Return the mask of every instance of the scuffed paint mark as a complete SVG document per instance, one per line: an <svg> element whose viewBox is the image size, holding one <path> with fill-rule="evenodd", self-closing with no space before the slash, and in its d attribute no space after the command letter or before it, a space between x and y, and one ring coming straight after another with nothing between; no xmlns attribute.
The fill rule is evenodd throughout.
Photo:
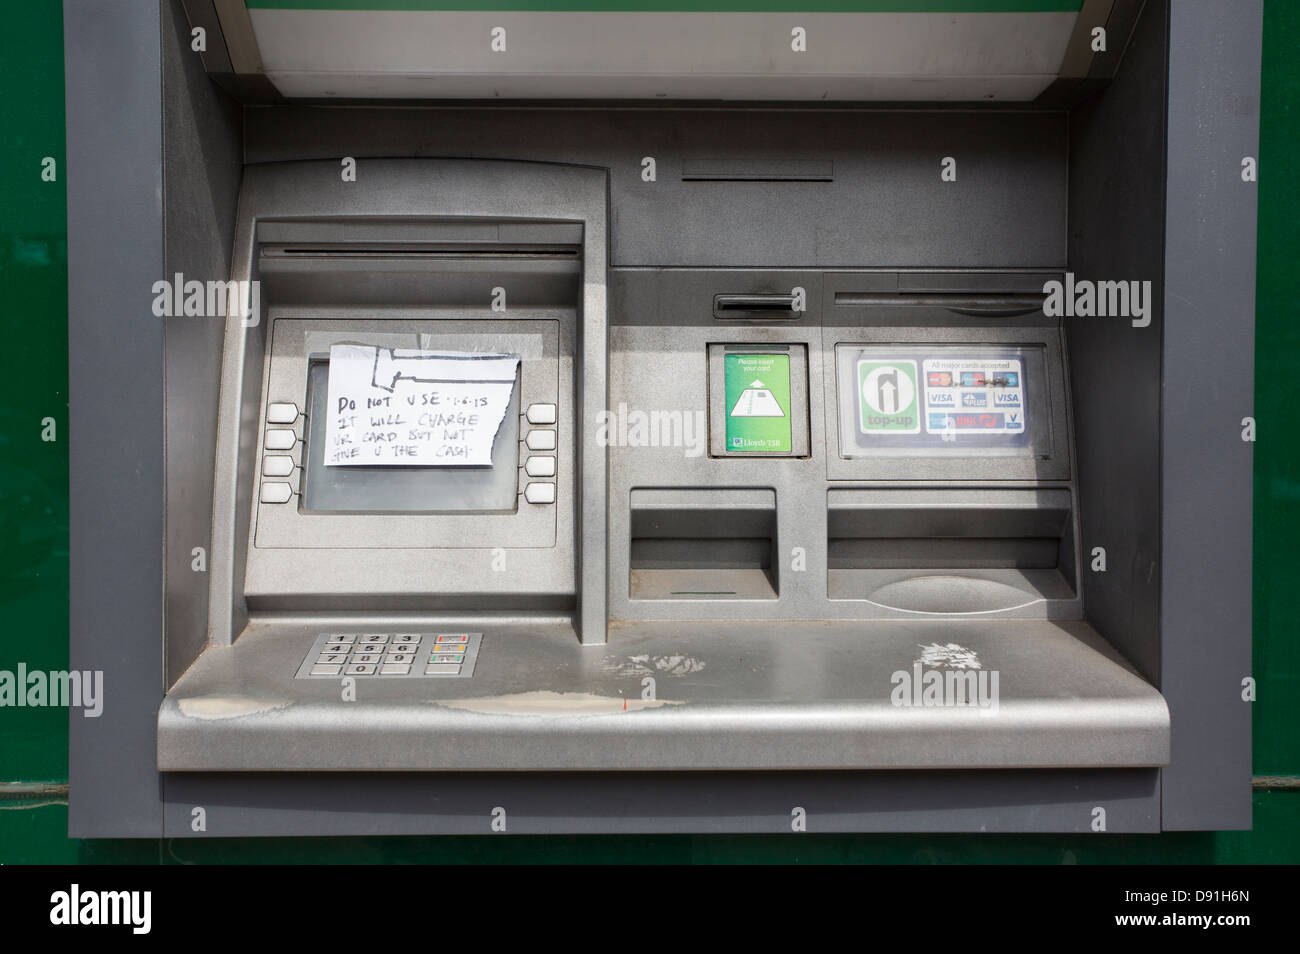
<svg viewBox="0 0 1300 954"><path fill-rule="evenodd" d="M666 705L681 705L676 701L605 696L592 693L561 693L548 690L539 690L499 696L436 701L437 705L486 714L548 716L579 716L611 714L657 708Z"/></svg>
<svg viewBox="0 0 1300 954"><path fill-rule="evenodd" d="M659 673L674 676L682 676L703 671L706 667L706 663L698 658L683 654L653 656L646 654L627 656L626 660L612 659L606 660L603 665L604 670L613 675L629 677L648 675Z"/></svg>
<svg viewBox="0 0 1300 954"><path fill-rule="evenodd" d="M703 661L687 655L676 654L671 656L653 658L656 669L667 674L679 676L702 671L706 665Z"/></svg>
<svg viewBox="0 0 1300 954"><path fill-rule="evenodd" d="M177 704L182 715L193 718L211 720L238 718L284 708L291 704L289 700L252 698L243 696L209 695L179 699Z"/></svg>
<svg viewBox="0 0 1300 954"><path fill-rule="evenodd" d="M932 668L943 667L955 669L980 669L981 665L976 651L955 643L941 644L921 644L922 655L915 661L922 666Z"/></svg>

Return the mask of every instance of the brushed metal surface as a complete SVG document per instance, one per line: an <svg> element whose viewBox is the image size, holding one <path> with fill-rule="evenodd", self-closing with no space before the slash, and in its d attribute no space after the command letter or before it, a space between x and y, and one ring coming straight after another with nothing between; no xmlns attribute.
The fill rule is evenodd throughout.
<svg viewBox="0 0 1300 954"><path fill-rule="evenodd" d="M294 680L299 664L321 628L322 619L255 621L233 646L210 648L170 692L159 716L159 768L165 771L397 771L916 768L1035 768L1157 766L1169 757L1169 716L1163 700L1086 623L1037 621L987 623L641 623L616 626L607 646L579 646L569 625L475 620L484 633L472 680L373 682L356 688L356 701L344 701L338 682ZM984 672L999 674L997 708L894 705L897 672L912 673L926 645L955 643L975 653ZM405 617L395 628L424 630L455 625ZM646 678L654 679L654 699L645 699Z"/></svg>

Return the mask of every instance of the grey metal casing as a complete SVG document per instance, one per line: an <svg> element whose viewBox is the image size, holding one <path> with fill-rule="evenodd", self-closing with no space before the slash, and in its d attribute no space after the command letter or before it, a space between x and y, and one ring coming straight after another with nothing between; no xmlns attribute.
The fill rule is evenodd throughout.
<svg viewBox="0 0 1300 954"><path fill-rule="evenodd" d="M149 290L164 272L163 110L160 81L165 44L158 1L115 7L71 0L65 5L68 245L70 666L104 674L103 714L92 720L71 708L69 728L69 829L72 836L156 837L162 829L162 805L156 768L156 709L165 687L163 647L164 513L164 326L149 319ZM122 169L134 170L123 182Z"/></svg>
<svg viewBox="0 0 1300 954"><path fill-rule="evenodd" d="M169 772L634 771L929 769L1048 769L1156 767L1168 758L1168 715L1164 702L1086 623L1012 619L993 627L977 620L903 620L872 624L814 622L755 625L742 620L613 624L608 645L579 647L567 620L486 616L292 616L277 614L253 620L234 646L210 648L171 690L159 714L159 768ZM300 663L321 631L423 631L483 627L474 677L468 680L373 680L346 700L337 680L295 680ZM974 651L986 669L985 706L975 704L978 685L969 690L970 705L937 709L916 703L899 688L914 673L922 645L957 643Z"/></svg>
<svg viewBox="0 0 1300 954"><path fill-rule="evenodd" d="M265 100L316 95L329 101L349 96L471 98L643 98L769 100L958 100L1027 99L1068 106L1101 87L1117 70L1144 0L1087 0L1075 11L815 11L811 12L601 11L595 16L579 11L399 11L322 15L310 10L250 9L232 0L184 0L190 20L224 39L202 56L212 78L239 95ZM1097 50L1092 31L1103 25L1111 42ZM347 49L350 70L338 70L331 60ZM811 56L795 48L798 33L811 42ZM499 30L502 47L481 42Z"/></svg>
<svg viewBox="0 0 1300 954"><path fill-rule="evenodd" d="M1162 765L1169 739L1166 706L1080 618L1066 431L1047 453L1045 481L990 469L965 481L922 480L922 488L869 499L865 486L840 511L866 502L925 536L924 514L958 505L982 516L969 524L971 542L1032 523L1031 534L1057 533L1057 590L1020 569L914 569L868 564L864 595L830 592L827 568L830 503L857 483L827 472L831 441L822 436L821 380L833 362L834 340L816 347L827 297L814 295L813 319L718 329L701 299L670 292L679 281L750 292L754 274L712 271L665 277L666 297L640 300L622 294L630 321L611 333L610 403L654 412L678 407L705 418L709 345L719 339L789 346L810 354L806 390L815 453L804 459L711 458L698 448L609 440L611 494L629 503L609 509L611 644L582 650L565 631L503 618L474 621L485 633L475 678L458 684L368 686L363 699L340 698L334 686L296 684L292 675L317 632L333 623L321 612L416 608L370 604L360 595L318 606L249 603L249 623L228 646L210 648L170 691L159 715L159 766L171 771L636 770L800 769L1133 766ZM982 679L1003 679L990 710L955 710L951 726L897 694L924 646L959 644L982 660ZM1058 347L1033 375L1036 389L1056 392L1058 421L1064 414L1062 356ZM439 625L439 618L374 614L345 625L407 629ZM764 591L749 550L739 567L719 562L719 551L759 535ZM646 307L703 316L690 326L647 319ZM293 395L259 389L250 427L257 433L260 408ZM376 549L370 559L397 572L396 592L413 585L400 577L401 563ZM790 548L803 548L814 573L784 567ZM981 283L993 293L1017 281L991 273ZM1047 344L1060 333L1050 324L1024 333ZM647 700L635 701L646 675L663 683ZM636 532L655 555L633 565ZM986 341L993 330L975 328L957 337ZM276 167L283 175L320 169L308 164ZM858 341L863 329L847 327L833 333ZM812 272L797 279L816 289L822 277ZM308 346L288 344L299 365ZM767 620L764 629L743 627L742 620ZM281 388L303 378L290 371ZM372 326L354 320L358 335Z"/></svg>
<svg viewBox="0 0 1300 954"><path fill-rule="evenodd" d="M1208 5L1179 0L1171 8L1164 262L1165 323L1161 402L1161 662L1160 685L1179 721L1171 763L1162 780L1162 823L1168 830L1250 827L1251 712L1245 689L1251 666L1252 547L1252 446L1244 431L1254 407L1256 185L1242 174L1246 157L1258 158L1263 1Z"/></svg>
<svg viewBox="0 0 1300 954"><path fill-rule="evenodd" d="M71 817L74 830L82 834L190 834L190 807L204 803L218 823L207 834L466 832L487 830L489 809L503 801L511 805L511 831L681 830L700 831L787 831L790 802L824 805L824 815L810 809L810 831L819 821L836 830L1087 830L1092 806L1107 805L1111 831L1157 830L1162 826L1161 799L1165 801L1166 827L1242 824L1248 817L1248 742L1243 742L1242 719L1248 712L1232 694L1199 684L1211 646L1223 656L1217 671L1234 681L1248 643L1241 630L1242 574L1248 566L1248 537L1241 520L1227 515L1215 531L1217 544L1212 554L1180 536L1166 519L1164 546L1126 568L1135 581L1152 579L1143 569L1150 564L1167 606L1178 606L1183 616L1162 618L1149 589L1137 590L1132 618L1122 618L1125 603L1111 594L1096 620L1087 596L1098 587L1085 572L1080 574L1086 617L1106 639L1098 642L1087 624L1030 620L1004 624L1007 632L1053 633L1040 647L1090 647L1111 666L1115 683L1138 690L1131 700L1153 728L1161 722L1147 683L1157 678L1174 707L1176 725L1188 724L1173 768L1017 770L784 773L639 773L435 774L331 772L327 780L309 771L302 774L153 773L155 711L163 687L173 685L203 640L186 621L194 605L184 590L193 580L172 568L186 569L190 527L202 509L168 472L167 492L173 502L166 524L179 535L168 543L166 670L160 681L156 665L163 655L157 625L116 615L105 628L105 593L114 592L145 614L158 593L157 578L146 579L150 535L131 532L141 559L123 559L120 528L107 518L110 513L141 515L134 527L147 526L162 497L162 470L134 469L116 485L101 482L121 469L118 440L125 432L117 425L112 443L97 445L74 435L73 532L73 664L106 670L112 720L74 720L71 760L74 793ZM1055 270L1084 263L1086 247L1067 241L1065 199L1069 195L1073 223L1077 200L1093 212L1108 208L1102 203L1088 203L1087 171L1111 165L1098 150L1074 149L1088 140L1089 124L1108 129L1089 107L1072 114L879 111L768 111L771 122L754 122L755 113L728 111L610 110L582 116L582 111L463 110L443 112L433 135L416 112L379 109L315 110L293 107L245 110L243 130L222 125L190 89L194 105L177 109L181 121L197 115L198 135L245 151L249 158L325 158L337 178L337 155L355 154L491 156L585 162L610 169L612 264L649 266L669 279L662 266L808 268L814 271L882 264L921 267L982 266ZM68 0L70 280L73 366L88 390L120 378L123 367L143 382L162 379L164 352L135 314L123 315L113 334L94 336L77 333L97 315L102 290L120 287L108 278L124 254L140 265L139 273L156 280L159 265L146 262L162 218L145 221L134 240L115 250L112 267L92 244L76 241L76 235L120 234L125 197L116 183L97 189L85 185L86 156L124 155L121 167L158 168L157 138L147 134L158 101L128 91L159 87L159 73L166 73L167 108L173 108L178 75L192 65L176 52L184 47L175 4L165 4L162 60L138 55L140 42L149 43L151 18L160 16L156 4L140 4L128 29L114 31L78 0ZM1171 172L1169 217L1188 213L1199 221L1220 221L1224 237L1206 244L1195 229L1182 229L1189 239L1180 249L1178 280L1185 287L1189 275L1216 275L1235 309L1250 298L1241 276L1253 230L1253 207L1241 206L1233 188L1207 192L1179 185ZM1248 104L1256 100L1258 64L1248 55L1259 25L1258 5L1251 4L1246 16L1202 5L1174 2L1173 51L1196 49L1199 68L1214 62ZM804 165L832 154L836 182L737 182L690 178L713 131L726 128L737 169L764 151L785 161L793 153ZM1140 91L1129 128L1151 128L1142 119L1164 105L1165 90L1148 95L1163 80L1164 26L1169 4L1149 3L1126 62L1141 67L1136 80L1122 72L1101 104L1126 112L1114 91ZM1243 129L1203 142L1170 136L1169 151L1177 140L1189 175L1215 177L1223 162L1251 152L1258 110L1231 110ZM1225 349L1207 325L1200 333L1172 340L1168 331L1157 350L1196 373L1213 359L1217 374L1230 363L1237 386L1249 386L1249 366L1235 346L1237 330ZM910 172L910 162L923 161L949 137L986 158L989 177L962 175L960 193L928 187L929 172ZM1086 552L1090 540L1087 520L1099 493L1094 411L1071 410L1089 439L1078 460L1080 487L1070 509L1084 520L1076 546ZM670 653L681 646L671 627L639 634L626 623L616 624L609 646L595 648L591 660L626 662L621 655L638 643ZM1194 98L1197 87L1182 72L1169 89L1171 127L1186 131L1185 116L1224 118L1231 112L1220 102ZM214 152L199 165L213 182L211 228L218 235L224 220L233 221L229 172L223 172ZM502 633L557 631L562 653L580 652L564 618L499 618L494 621ZM196 686L229 687L230 646L215 646L189 674ZM185 137L176 122L164 130L165 175L159 175L169 196L182 175ZM636 183L640 156L657 153L661 170L680 164L683 178L652 194ZM1230 464L1213 484L1217 500L1234 499L1238 507L1248 506L1250 481L1239 472L1240 458L1223 455ZM1113 741L1096 755L1101 762L1154 765L1165 756L1148 746L1126 747ZM279 647L259 629L242 649L275 662L300 651L301 634ZM181 338L166 330L169 377L202 368L204 358L171 345ZM1166 463L1160 472L1164 493L1179 499L1199 477L1195 467L1174 473ZM198 254L212 241L195 238L188 224L166 235L167 258L188 245ZM73 62L92 63L90 48L110 57L122 49L133 71L113 67L78 73ZM901 184L864 192L850 170L891 172ZM702 639L735 641L736 634L751 631L763 642L761 624L738 624L725 636L711 623L697 628ZM835 659L838 636L820 635L808 642L817 666ZM812 213L789 215L790 189L819 189ZM1157 431L1174 438L1186 404L1166 401ZM1098 234L1123 233L1139 216L1121 211L1112 219L1102 213ZM1068 374L1076 372L1074 355L1088 353L1089 344L1067 322ZM73 383L73 434L89 435L97 425L83 423L90 406L78 401ZM1133 532L1145 540L1162 512L1158 494ZM280 633L313 631L324 623L304 616L278 624ZM1229 620L1198 622L1206 599L1228 609ZM610 674L594 677L579 667L583 686L624 686ZM663 310L653 309L652 324L694 324ZM778 638L766 657L787 669L792 665ZM167 406L166 414L178 412L169 439L183 433L188 410ZM122 291L109 300L127 301L133 293L126 272L115 273ZM732 650L706 643L718 665L726 666ZM1153 149L1157 174L1163 174L1166 145L1158 140ZM1178 559L1194 561L1201 574L1195 581L1179 568ZM410 624L406 617L375 617L366 625ZM150 446L148 413L138 419L142 446ZM104 107L99 98L120 96L134 108ZM778 206L787 232L764 225ZM1106 267L1141 259L1129 247ZM1205 45L1195 37L1231 36L1232 43ZM805 669L802 693L821 686ZM610 528L609 544L617 554L625 544ZM1238 214L1216 219L1216 208L1237 208ZM104 653L106 628L112 628L113 652ZM1205 164L1199 157L1214 148L1224 152ZM1194 97L1175 110L1179 89ZM1070 130L1071 156L1065 154L1067 124L1083 127ZM412 798L438 808L409 810ZM627 579L611 561L609 580ZM135 567L111 580L108 568ZM1197 443L1177 437L1179 447L1195 451ZM1118 526L1113 514L1106 513L1101 527ZM788 592L794 578L786 573L778 582ZM111 127L96 123L104 114L115 117ZM1106 646L1106 641L1120 647L1128 663ZM1232 247L1239 255L1222 257L1218 248ZM1165 220L1158 208L1149 219L1161 225ZM1210 260L1222 263L1218 272L1204 267ZM1146 245L1161 250L1163 235ZM278 681L277 672L267 672L268 686ZM880 228L893 215L897 229ZM132 210L153 208L146 198ZM201 427L191 440L201 449ZM686 224L680 232L670 229L675 220ZM95 802L76 795L95 791ZM540 644L529 648L544 654L551 651ZM1185 517L1175 526L1193 530ZM1221 185L1234 180L1230 175L1214 180ZM230 275L218 266L212 278ZM635 693L640 684L635 679L626 689ZM900 803L919 807L899 813ZM617 502L605 510L616 518ZM1000 652L990 641L984 651ZM1164 319L1157 309L1156 329Z"/></svg>
<svg viewBox="0 0 1300 954"><path fill-rule="evenodd" d="M581 439L583 421L595 419L605 406L605 175L599 170L501 162L375 160L363 163L356 181L345 181L337 163L250 166L245 171L232 280L257 280L258 229L269 222L351 222L362 230L394 222L417 226L423 221L438 222L566 222L582 224L582 277L574 350L584 372L569 391L578 397L564 412L579 463L560 505L555 554L535 555L520 550L516 561L536 560L537 583L520 591L564 595L564 565L577 566L578 627L584 641L603 642L605 624L604 449ZM227 318L217 442L218 460L210 586L209 639L216 645L229 645L238 635L249 613L244 587L271 607L294 606L305 576L324 585L305 606L338 606L327 594L357 595L372 591L390 594L390 605L403 605L401 593L417 594L438 571L437 551L380 552L370 581L343 578L360 572L355 533L349 533L348 551L324 549L318 536L352 520L383 534L384 517L311 517L294 519L319 527L315 548L262 557L262 541L249 536L255 518L254 487L261 459L262 407L290 396L268 391L274 369L265 343L272 315ZM511 548L509 524L521 521L516 517L414 517L442 538L450 531L439 523L477 523L489 546ZM470 592L498 596L486 554L480 574L465 577ZM443 558L450 573L472 554L448 547ZM449 314L432 301L427 312L405 312L406 319ZM557 376L573 378L567 361L554 353ZM278 387L288 389L292 380L305 382L305 364L296 378L290 371ZM522 503L524 524L546 518ZM586 512L579 514L574 485L581 483ZM426 536L406 536L414 547L427 546L433 538ZM414 323L411 332L429 334L435 325ZM483 287L485 305L491 294L490 282ZM393 333L401 325L391 322L382 327ZM474 312L451 312L468 321ZM555 392L537 391L538 399ZM560 478L571 475L565 464Z"/></svg>
<svg viewBox="0 0 1300 954"><path fill-rule="evenodd" d="M611 446L611 500L630 503L610 510L610 620L871 620L897 618L954 618L952 613L982 612L988 618L1082 618L1076 504L1069 504L1059 535L1063 574L1040 580L1023 573L964 569L946 575L877 569L859 578L858 596L846 599L848 575L839 572L839 595L828 590L829 489L923 486L946 495L945 502L991 511L989 492L1017 507L1038 506L1031 493L1041 488L1073 497L1071 437L1060 323L1042 318L966 317L922 301L860 306L840 304L838 298L862 289L923 291L943 287L962 290L968 307L997 304L1054 276L1053 272L976 273L866 271L686 270L615 269L612 277L611 400L616 408L633 408L662 420L698 413L719 397L710 393L708 361L719 345L808 349L808 416L813 453L808 457L713 457L696 448L660 442ZM896 457L844 459L839 452L835 348L841 344L877 341L944 345L983 342L1041 346L1044 431L1042 456L995 457L978 447L964 454L957 444L938 457L909 452ZM737 588L735 596L711 601L644 586L653 599L633 595L629 582L646 583L630 558L636 542L636 494L651 490L706 495L722 488L771 488L775 493L772 575L778 578L775 593L753 590L724 567L696 565L697 590ZM795 320L724 322L712 320L709 309L715 292L753 294L796 287L808 290L808 309ZM711 527L680 547L680 570L690 570L687 546L694 546L702 561L730 535ZM906 603L894 607L871 600L870 593L916 576ZM918 614L921 600L933 604L935 597L956 599L948 613ZM788 566L796 550L806 555L809 572L790 572ZM716 441L717 414L710 423L710 441ZM696 515L707 512L703 503L690 504Z"/></svg>

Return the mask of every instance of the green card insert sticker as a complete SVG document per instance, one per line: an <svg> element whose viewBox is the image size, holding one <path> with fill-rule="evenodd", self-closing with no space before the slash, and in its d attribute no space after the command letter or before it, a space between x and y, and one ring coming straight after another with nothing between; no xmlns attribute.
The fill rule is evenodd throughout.
<svg viewBox="0 0 1300 954"><path fill-rule="evenodd" d="M786 354L725 354L724 369L726 412L726 451L733 453L765 453L790 454L792 445L790 386L790 356Z"/></svg>

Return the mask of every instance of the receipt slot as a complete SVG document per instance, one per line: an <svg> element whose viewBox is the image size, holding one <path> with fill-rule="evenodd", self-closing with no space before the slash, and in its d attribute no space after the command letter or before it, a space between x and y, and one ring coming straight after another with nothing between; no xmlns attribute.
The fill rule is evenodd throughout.
<svg viewBox="0 0 1300 954"><path fill-rule="evenodd" d="M1250 416L1254 193L1233 171L1255 151L1259 4L1023 4L1020 12L798 14L815 53L789 58L790 14L356 12L168 0L112 8L66 2L72 471L72 665L105 673L104 715L71 723L71 831L84 836L790 830L793 816L819 831L1150 831L1249 825L1249 577L1250 449L1237 422ZM510 35L508 57L477 41L498 25Z"/></svg>

